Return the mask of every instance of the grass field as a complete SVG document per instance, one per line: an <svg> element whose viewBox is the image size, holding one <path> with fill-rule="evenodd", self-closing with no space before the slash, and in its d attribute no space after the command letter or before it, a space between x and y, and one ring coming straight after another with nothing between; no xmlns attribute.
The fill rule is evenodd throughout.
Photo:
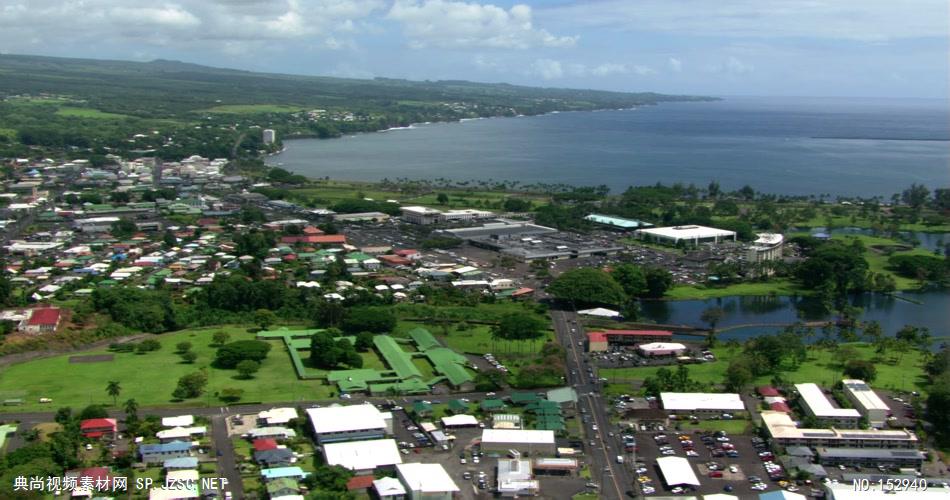
<svg viewBox="0 0 950 500"><path fill-rule="evenodd" d="M673 300L702 300L730 296L800 295L807 295L808 291L802 289L789 279L776 279L768 282L740 283L723 287L709 288L701 286L677 286L668 291L664 297Z"/></svg>
<svg viewBox="0 0 950 500"><path fill-rule="evenodd" d="M210 108L204 111L213 113L236 114L282 113L291 113L303 110L304 108L298 106L267 104L235 104L231 105L221 105Z"/></svg>
<svg viewBox="0 0 950 500"><path fill-rule="evenodd" d="M701 420L684 424L684 429L692 429L708 431L723 431L729 434L744 434L749 427L750 423L748 420Z"/></svg>
<svg viewBox="0 0 950 500"><path fill-rule="evenodd" d="M401 322L396 332L410 330L418 326L426 327L448 347L461 353L476 354L493 353L497 355L514 354L528 354L537 352L545 342L554 340L553 332L546 332L546 337L535 342L523 342L499 340L493 342L490 327L486 325L475 325L465 331L458 331L453 326L448 329L448 335L444 335L441 329L410 322Z"/></svg>
<svg viewBox="0 0 950 500"><path fill-rule="evenodd" d="M21 398L25 401L21 406L3 407L0 411L18 412L72 406L79 407L94 403L112 405L112 400L104 391L109 380L119 381L123 390L118 399L120 403L133 397L142 406L193 406L221 404L214 394L225 388L244 389L243 401L271 402L322 399L328 398L334 389L319 380L300 381L296 376L283 343L274 340L269 355L254 378L247 380L236 379L236 371L209 367L216 349L210 346L212 332L226 329L231 335L231 341L253 339L254 335L239 327L223 327L187 330L162 335L156 338L162 343L162 350L142 355L131 353L115 353L114 362L69 364L69 354L9 366L0 371L0 399ZM201 369L208 369L209 382L204 396L179 403L171 402L171 394L181 376ZM174 352L176 343L190 341L199 358L193 365L183 364ZM106 348L80 353L84 355L110 354ZM42 397L53 398L53 404L40 405L37 400Z"/></svg>
<svg viewBox="0 0 950 500"><path fill-rule="evenodd" d="M60 107L55 113L60 116L98 119L124 119L130 117L127 115L104 112L90 108L70 107Z"/></svg>
<svg viewBox="0 0 950 500"><path fill-rule="evenodd" d="M870 345L856 343L845 345L853 349L859 359L876 361L877 377L871 384L876 388L909 391L914 390L926 392L923 368L923 355L916 351L909 351L901 357L897 352L889 352L879 358ZM841 365L842 351L813 347L808 350L808 359L794 371L783 372L784 378L793 383L813 382L826 387L830 387L842 378ZM713 385L721 384L724 380L726 370L731 360L744 355L741 348L718 347L713 349L718 361L692 365L688 365L690 377L696 380ZM625 382L641 381L654 375L660 367L636 367L627 368L603 369L599 371L601 376L608 378L610 384L620 386L611 388L612 393L619 393L630 390ZM767 375L758 378L754 383L758 385L770 383L771 377Z"/></svg>

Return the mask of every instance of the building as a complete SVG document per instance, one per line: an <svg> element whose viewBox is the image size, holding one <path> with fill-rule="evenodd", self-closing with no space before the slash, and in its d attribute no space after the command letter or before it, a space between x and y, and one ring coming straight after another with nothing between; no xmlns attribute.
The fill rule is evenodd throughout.
<svg viewBox="0 0 950 500"><path fill-rule="evenodd" d="M697 225L688 225L686 226L679 226L656 228L639 229L635 231L635 237L639 239L674 245L682 243L696 245L705 242L711 242L718 243L726 239L736 240L736 232Z"/></svg>
<svg viewBox="0 0 950 500"><path fill-rule="evenodd" d="M807 414L815 418L823 425L829 425L841 428L857 428L861 415L857 410L849 408L840 408L834 405L826 396L820 387L813 383L796 384L795 387L800 396L801 403Z"/></svg>
<svg viewBox="0 0 950 500"><path fill-rule="evenodd" d="M659 457L656 461L657 465L660 469L661 475L667 486L672 487L681 486L698 488L700 483L687 458L672 456Z"/></svg>
<svg viewBox="0 0 950 500"><path fill-rule="evenodd" d="M180 457L178 458L174 458L168 459L163 462L163 468L167 470L187 470L196 469L198 466L198 461L197 457Z"/></svg>
<svg viewBox="0 0 950 500"><path fill-rule="evenodd" d="M745 411L745 406L739 394L733 393L684 393L662 392L660 397L663 408L668 412L673 414L706 415L741 412Z"/></svg>
<svg viewBox="0 0 950 500"><path fill-rule="evenodd" d="M886 430L870 429L866 430L854 429L842 429L799 428L787 413L772 411L762 411L760 415L767 431L774 441L783 446L792 446L865 448L883 448L916 449L919 443L917 436L912 432L904 429Z"/></svg>
<svg viewBox="0 0 950 500"><path fill-rule="evenodd" d="M94 439L104 437L113 437L117 431L117 423L116 419L109 418L85 419L80 424L80 429L83 437Z"/></svg>
<svg viewBox="0 0 950 500"><path fill-rule="evenodd" d="M778 490L760 494L758 495L759 500L807 500L807 497L803 495L794 492L790 492L785 490Z"/></svg>
<svg viewBox="0 0 950 500"><path fill-rule="evenodd" d="M371 474L376 468L389 468L402 463L401 455L395 441L391 439L376 439L365 441L352 441L328 443L322 445L325 462L329 466L338 465L353 471L357 474Z"/></svg>
<svg viewBox="0 0 950 500"><path fill-rule="evenodd" d="M405 221L413 224L426 225L436 224L443 221L443 215L441 211L421 206L406 206L400 208L401 214L401 218Z"/></svg>
<svg viewBox="0 0 950 500"><path fill-rule="evenodd" d="M141 461L145 463L162 463L169 459L186 457L190 456L191 442L176 441L175 442L159 444L145 444L139 445L138 449Z"/></svg>
<svg viewBox="0 0 950 500"><path fill-rule="evenodd" d="M447 429L454 428L465 428L478 427L479 421L474 416L466 414L460 414L443 417L441 420L443 428Z"/></svg>
<svg viewBox="0 0 950 500"><path fill-rule="evenodd" d="M177 427L156 432L156 437L163 443L180 440L192 440L194 436L202 436L206 434L207 428L204 426L197 426L193 427Z"/></svg>
<svg viewBox="0 0 950 500"><path fill-rule="evenodd" d="M264 129L262 132L262 140L263 144L268 145L274 144L276 140L276 132L272 129Z"/></svg>
<svg viewBox="0 0 950 500"><path fill-rule="evenodd" d="M397 477L407 492L408 498L412 500L451 500L460 489L440 464L418 463L396 464Z"/></svg>
<svg viewBox="0 0 950 500"><path fill-rule="evenodd" d="M591 214L584 217L584 220L619 231L628 231L643 228L652 227L653 224L637 220L597 214Z"/></svg>
<svg viewBox="0 0 950 500"><path fill-rule="evenodd" d="M859 413L866 418L870 426L877 428L881 428L885 426L888 417L890 413L890 409L886 403L872 390L868 384L861 380L851 379L844 379L842 383L845 395Z"/></svg>
<svg viewBox="0 0 950 500"><path fill-rule="evenodd" d="M182 416L168 417L162 418L162 427L191 427L194 423L194 416L190 415L180 415Z"/></svg>
<svg viewBox="0 0 950 500"><path fill-rule="evenodd" d="M784 240L784 235L773 233L758 233L756 239L749 248L747 254L747 261L751 264L756 264L764 262L782 260L783 256ZM764 273L771 275L774 270L768 269Z"/></svg>
<svg viewBox="0 0 950 500"><path fill-rule="evenodd" d="M679 356L685 353L687 349L685 345L680 343L662 342L655 342L653 343L643 344L638 346L637 349L641 354L648 357L667 356Z"/></svg>
<svg viewBox="0 0 950 500"><path fill-rule="evenodd" d="M380 500L404 500L406 493L406 491L402 484L398 479L390 477L383 477L373 481L373 489Z"/></svg>
<svg viewBox="0 0 950 500"><path fill-rule="evenodd" d="M61 319L61 313L60 309L53 307L44 307L42 308L33 309L23 329L26 333L35 334L54 332L59 326Z"/></svg>
<svg viewBox="0 0 950 500"><path fill-rule="evenodd" d="M872 467L885 466L891 468L913 468L919 471L926 458L926 454L920 450L898 449L863 448L838 448L816 447L815 452L818 458L818 462L823 465L834 466L842 465L849 466Z"/></svg>
<svg viewBox="0 0 950 500"><path fill-rule="evenodd" d="M588 333L588 352L608 351L610 346L624 346L667 341L672 339L673 333L669 331L657 330L603 330L605 331L591 332Z"/></svg>
<svg viewBox="0 0 950 500"><path fill-rule="evenodd" d="M532 455L545 454L553 456L556 452L556 448L554 431L548 430L523 430L501 429L484 429L482 433L481 447L483 451L506 452L510 450L516 450L520 452L526 452Z"/></svg>
<svg viewBox="0 0 950 500"><path fill-rule="evenodd" d="M113 224L119 221L120 217L92 217L94 218L81 219L74 221L73 226L75 229L81 232L87 233L110 232Z"/></svg>
<svg viewBox="0 0 950 500"><path fill-rule="evenodd" d="M253 456L254 460L262 467L267 468L288 466L296 462L292 449L286 448L275 448L266 450L254 451Z"/></svg>
<svg viewBox="0 0 950 500"><path fill-rule="evenodd" d="M535 474L554 475L569 475L579 470L580 466L579 461L573 458L536 458L533 462L533 470Z"/></svg>
<svg viewBox="0 0 950 500"><path fill-rule="evenodd" d="M514 497L533 496L537 495L540 489L539 481L533 479L532 464L530 460L521 458L507 459L502 458L497 461L496 490L501 497Z"/></svg>
<svg viewBox="0 0 950 500"><path fill-rule="evenodd" d="M268 426L285 425L292 420L297 418L298 414L296 408L288 407L284 407L280 408L274 408L260 412L257 418L259 424Z"/></svg>
<svg viewBox="0 0 950 500"><path fill-rule="evenodd" d="M373 439L378 439L392 433L392 414L381 412L374 406L370 404L342 406L319 408L311 408L306 410L319 443Z"/></svg>

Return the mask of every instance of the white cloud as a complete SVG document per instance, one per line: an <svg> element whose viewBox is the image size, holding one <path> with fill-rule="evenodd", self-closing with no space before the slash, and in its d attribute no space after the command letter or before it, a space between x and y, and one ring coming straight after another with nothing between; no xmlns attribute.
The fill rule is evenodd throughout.
<svg viewBox="0 0 950 500"><path fill-rule="evenodd" d="M543 18L580 26L610 27L628 31L665 32L694 36L751 37L767 38L786 37L803 37L860 41L864 42L909 38L930 37L946 38L950 32L947 21L948 7L946 0L916 0L911 3L892 0L666 0L604 0L598 2L580 1L564 6L545 9Z"/></svg>
<svg viewBox="0 0 950 500"><path fill-rule="evenodd" d="M559 61L548 59L539 59L534 61L530 67L530 73L545 80L552 80L562 78L564 75L564 70L561 63Z"/></svg>
<svg viewBox="0 0 950 500"><path fill-rule="evenodd" d="M670 57L668 61L669 66L672 71L678 73L682 71L683 66L681 60L673 57Z"/></svg>
<svg viewBox="0 0 950 500"><path fill-rule="evenodd" d="M595 76L608 76L618 74L625 74L630 72L626 65L614 63L603 63L591 69L591 74Z"/></svg>
<svg viewBox="0 0 950 500"><path fill-rule="evenodd" d="M746 63L733 56L727 58L723 68L729 73L738 75L750 73L754 72L754 66Z"/></svg>
<svg viewBox="0 0 950 500"><path fill-rule="evenodd" d="M653 75L657 73L657 71L650 67L641 65L634 65L632 69L635 74L642 76L646 76Z"/></svg>
<svg viewBox="0 0 950 500"><path fill-rule="evenodd" d="M517 4L507 10L492 4L447 0L396 0L386 17L402 24L405 35L410 39L410 46L414 48L435 47L463 48L476 47L506 49L526 49L534 47L569 47L575 45L578 36L556 36L544 29L533 27L531 6Z"/></svg>

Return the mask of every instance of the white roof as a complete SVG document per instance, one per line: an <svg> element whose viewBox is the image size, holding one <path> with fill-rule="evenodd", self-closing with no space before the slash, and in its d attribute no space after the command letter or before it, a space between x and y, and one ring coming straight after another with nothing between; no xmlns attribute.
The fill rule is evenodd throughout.
<svg viewBox="0 0 950 500"><path fill-rule="evenodd" d="M620 316L620 312L604 308L595 308L593 309L587 309L578 311L578 314L591 316L608 317L616 317Z"/></svg>
<svg viewBox="0 0 950 500"><path fill-rule="evenodd" d="M817 439L828 440L832 439L849 440L862 440L917 441L916 435L911 431L896 429L885 430L871 429L839 429L798 428L790 416L784 412L768 411L763 411L759 413L769 433L773 438L784 439Z"/></svg>
<svg viewBox="0 0 950 500"><path fill-rule="evenodd" d="M474 416L468 415L454 415L441 418L443 427L464 426L474 426L478 425L478 420Z"/></svg>
<svg viewBox="0 0 950 500"><path fill-rule="evenodd" d="M176 489L154 488L149 491L149 500L175 500L199 498L199 493L196 485L189 488L183 485L179 488L176 484Z"/></svg>
<svg viewBox="0 0 950 500"><path fill-rule="evenodd" d="M657 464L660 468L661 472L666 483L671 486L684 485L700 486L700 483L691 466L686 458L673 456L667 456L656 459Z"/></svg>
<svg viewBox="0 0 950 500"><path fill-rule="evenodd" d="M372 470L381 466L389 466L403 463L395 440L386 439L384 440L373 440L333 443L323 444L323 451L327 465L339 465L354 471L361 471Z"/></svg>
<svg viewBox="0 0 950 500"><path fill-rule="evenodd" d="M354 431L372 429L384 429L386 425L383 415L376 407L370 404L341 406L318 408L311 408L306 410L311 421L315 433L320 434Z"/></svg>
<svg viewBox="0 0 950 500"><path fill-rule="evenodd" d="M296 437L296 431L285 427L261 427L259 428L251 429L248 433L252 438L277 436L292 437Z"/></svg>
<svg viewBox="0 0 950 500"><path fill-rule="evenodd" d="M850 379L842 380L843 388L854 397L858 405L867 410L874 410L889 411L889 407L870 387L867 383L862 380Z"/></svg>
<svg viewBox="0 0 950 500"><path fill-rule="evenodd" d="M197 427L176 427L160 431L156 433L156 437L163 439L186 438L196 434L205 434L207 429L203 426L199 426Z"/></svg>
<svg viewBox="0 0 950 500"><path fill-rule="evenodd" d="M182 470L171 470L166 473L166 483L171 484L186 482L197 482L199 479L199 471L196 469L186 469Z"/></svg>
<svg viewBox="0 0 950 500"><path fill-rule="evenodd" d="M401 482L397 479L390 477L384 477L373 481L373 485L380 497L400 495L405 495L406 491Z"/></svg>
<svg viewBox="0 0 950 500"><path fill-rule="evenodd" d="M418 214L428 214L433 215L442 213L439 210L421 206L405 206L400 208L404 212L408 212Z"/></svg>
<svg viewBox="0 0 950 500"><path fill-rule="evenodd" d="M640 229L634 232L637 234L647 234L658 237L677 241L680 240L688 240L714 238L719 238L734 237L736 233L732 231L696 225L690 225L686 226L680 226Z"/></svg>
<svg viewBox="0 0 950 500"><path fill-rule="evenodd" d="M664 409L669 410L712 410L735 411L745 411L744 403L738 393L684 393L662 392L660 396Z"/></svg>
<svg viewBox="0 0 950 500"><path fill-rule="evenodd" d="M288 407L284 407L280 408L274 408L260 412L257 419L264 420L270 425L277 424L284 424L297 417L298 415L296 408Z"/></svg>
<svg viewBox="0 0 950 500"><path fill-rule="evenodd" d="M655 351L678 350L684 350L687 348L683 343L678 343L654 342L652 343L642 344L638 346L638 349L645 351Z"/></svg>
<svg viewBox="0 0 950 500"><path fill-rule="evenodd" d="M845 418L860 418L860 413L856 410L852 408L839 408L833 405L823 392L820 387L813 383L795 384L796 389L799 393L804 403L816 417Z"/></svg>
<svg viewBox="0 0 950 500"><path fill-rule="evenodd" d="M757 239L752 243L756 245L769 246L773 246L779 244L783 242L784 238L782 234L772 233L756 233Z"/></svg>
<svg viewBox="0 0 950 500"><path fill-rule="evenodd" d="M732 495L724 494L711 494L709 495L703 495L703 500L737 500L740 498Z"/></svg>
<svg viewBox="0 0 950 500"><path fill-rule="evenodd" d="M483 429L481 443L504 443L519 444L523 443L536 444L554 444L555 440L554 432L550 430L521 430L499 429Z"/></svg>
<svg viewBox="0 0 950 500"><path fill-rule="evenodd" d="M760 499L764 498L768 498L770 500L778 498L781 498L785 500L807 500L806 496L796 493L783 490L779 490L766 493L760 493L759 496Z"/></svg>
<svg viewBox="0 0 950 500"><path fill-rule="evenodd" d="M191 426L194 422L194 416L190 415L180 415L182 416L168 417L162 418L162 425L165 427L184 427Z"/></svg>
<svg viewBox="0 0 950 500"><path fill-rule="evenodd" d="M460 489L440 464L428 463L408 463L396 465L397 473L404 483L410 490L425 493L439 493L458 492Z"/></svg>

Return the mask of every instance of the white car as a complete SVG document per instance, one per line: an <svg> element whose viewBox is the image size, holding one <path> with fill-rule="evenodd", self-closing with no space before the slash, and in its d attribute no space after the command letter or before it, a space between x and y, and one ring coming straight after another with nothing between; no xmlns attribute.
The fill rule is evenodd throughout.
<svg viewBox="0 0 950 500"><path fill-rule="evenodd" d="M729 466L728 470L732 473L736 473L738 472L738 468L734 465L730 466Z"/></svg>

